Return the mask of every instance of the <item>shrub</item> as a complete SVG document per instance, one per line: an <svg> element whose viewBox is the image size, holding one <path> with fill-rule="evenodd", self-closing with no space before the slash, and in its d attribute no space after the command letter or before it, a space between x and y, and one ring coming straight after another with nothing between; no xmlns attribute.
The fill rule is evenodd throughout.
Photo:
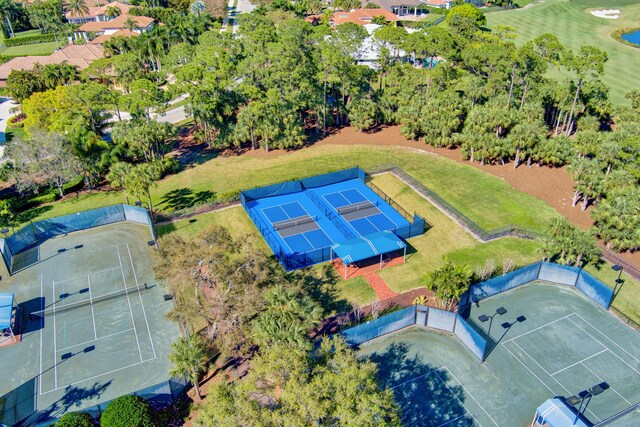
<svg viewBox="0 0 640 427"><path fill-rule="evenodd" d="M23 114L19 114L11 117L7 120L7 127L12 128L23 128L24 126L24 119L27 117Z"/></svg>
<svg viewBox="0 0 640 427"><path fill-rule="evenodd" d="M53 34L40 34L36 35L22 37L18 37L4 40L5 47L20 46L34 44L50 42L56 41Z"/></svg>
<svg viewBox="0 0 640 427"><path fill-rule="evenodd" d="M99 424L103 427L154 427L159 426L156 421L154 412L150 405L146 400L139 396L128 395L119 397L111 402L101 416Z"/></svg>
<svg viewBox="0 0 640 427"><path fill-rule="evenodd" d="M85 412L71 412L64 415L55 423L54 427L94 427L95 423L91 415Z"/></svg>
<svg viewBox="0 0 640 427"><path fill-rule="evenodd" d="M239 200L239 191L235 190L237 191L222 192L215 195L215 200L219 203L223 203L234 202Z"/></svg>

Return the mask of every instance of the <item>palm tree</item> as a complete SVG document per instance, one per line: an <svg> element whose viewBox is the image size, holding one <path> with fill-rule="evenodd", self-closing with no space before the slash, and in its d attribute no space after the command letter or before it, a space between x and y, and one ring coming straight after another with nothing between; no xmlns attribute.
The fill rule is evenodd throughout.
<svg viewBox="0 0 640 427"><path fill-rule="evenodd" d="M108 6L106 10L106 17L110 20L115 18L121 15L121 10L119 7L115 6Z"/></svg>
<svg viewBox="0 0 640 427"><path fill-rule="evenodd" d="M11 18L12 14L16 11L16 5L13 0L0 0L0 17L7 23L9 30L10 37L15 37L11 22Z"/></svg>
<svg viewBox="0 0 640 427"><path fill-rule="evenodd" d="M135 30L138 30L137 22L130 16L125 20L124 25L125 29L126 29L132 32Z"/></svg>
<svg viewBox="0 0 640 427"><path fill-rule="evenodd" d="M190 12L196 16L200 16L205 10L205 5L203 1L201 0L196 0L191 4L190 8Z"/></svg>
<svg viewBox="0 0 640 427"><path fill-rule="evenodd" d="M170 353L169 358L173 365L170 371L170 375L186 375L189 380L193 385L198 399L201 399L201 396L198 382L201 373L205 371L207 367L207 352L203 341L196 335L190 335L179 339L172 344L172 352Z"/></svg>
<svg viewBox="0 0 640 427"><path fill-rule="evenodd" d="M87 5L85 0L69 0L69 4L68 7L71 14L77 17L87 16L89 13L89 8Z"/></svg>

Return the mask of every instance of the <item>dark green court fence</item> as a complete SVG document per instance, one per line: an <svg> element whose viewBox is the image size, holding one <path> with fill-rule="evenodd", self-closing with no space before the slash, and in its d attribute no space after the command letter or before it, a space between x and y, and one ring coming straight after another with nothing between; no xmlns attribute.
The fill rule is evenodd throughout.
<svg viewBox="0 0 640 427"><path fill-rule="evenodd" d="M20 253L36 246L53 237L96 227L124 221L128 221L148 225L153 240L155 240L155 234L151 220L146 209L130 205L118 204L47 219L31 223L4 239L0 239L0 249L9 273L15 273L13 266L13 258Z"/></svg>
<svg viewBox="0 0 640 427"><path fill-rule="evenodd" d="M469 308L472 304L534 281L539 280L575 287L603 308L608 309L614 296L614 290L585 271L575 267L540 261L511 272L471 286L461 299L457 313L430 307L416 305L345 330L340 333L350 345L358 345L390 333L396 332L409 326L416 325L452 333L480 360L484 360L494 343L490 342L484 331L468 319Z"/></svg>

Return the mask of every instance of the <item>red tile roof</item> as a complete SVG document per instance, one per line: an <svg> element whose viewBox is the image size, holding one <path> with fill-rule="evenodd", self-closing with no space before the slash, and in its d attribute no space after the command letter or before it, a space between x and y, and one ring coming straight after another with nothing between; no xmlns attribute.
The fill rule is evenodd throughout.
<svg viewBox="0 0 640 427"><path fill-rule="evenodd" d="M380 9L358 9L348 12L337 12L333 14L332 20L335 25L339 25L347 22L351 22L360 25L370 24L373 17L382 16L384 17L386 21L393 22L398 21L398 17L394 14L384 9L378 8Z"/></svg>
<svg viewBox="0 0 640 427"><path fill-rule="evenodd" d="M103 32L107 29L124 29L126 20L130 17L136 22L138 28L145 28L152 24L156 20L145 16L141 16L121 15L110 21L88 22L79 27L78 31L85 32Z"/></svg>
<svg viewBox="0 0 640 427"><path fill-rule="evenodd" d="M0 80L6 80L12 70L31 70L35 64L47 65L48 64L59 64L65 62L77 66L81 69L86 68L89 64L95 60L103 57L102 47L100 46L85 44L87 45L70 45L47 56L32 56L16 57L5 63L0 65Z"/></svg>

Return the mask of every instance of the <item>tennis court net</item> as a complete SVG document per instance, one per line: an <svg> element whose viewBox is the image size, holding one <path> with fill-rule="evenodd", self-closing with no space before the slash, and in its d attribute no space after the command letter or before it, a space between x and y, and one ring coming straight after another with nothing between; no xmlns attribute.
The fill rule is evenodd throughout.
<svg viewBox="0 0 640 427"><path fill-rule="evenodd" d="M355 203L357 204L350 205L343 207L337 208L338 213L342 215L349 213L358 211L371 208L376 206L380 204L377 200L376 202L364 201L366 202Z"/></svg>
<svg viewBox="0 0 640 427"><path fill-rule="evenodd" d="M306 214L306 216L288 220L280 221L273 224L275 230L278 231L314 222L317 220L317 217L312 217Z"/></svg>
<svg viewBox="0 0 640 427"><path fill-rule="evenodd" d="M57 314L82 307L110 300L136 292L150 289L155 286L148 285L144 284L130 287L95 297L86 299L81 301L77 301L65 304L63 300L59 300L43 310L37 311L30 313L30 317L45 317Z"/></svg>

